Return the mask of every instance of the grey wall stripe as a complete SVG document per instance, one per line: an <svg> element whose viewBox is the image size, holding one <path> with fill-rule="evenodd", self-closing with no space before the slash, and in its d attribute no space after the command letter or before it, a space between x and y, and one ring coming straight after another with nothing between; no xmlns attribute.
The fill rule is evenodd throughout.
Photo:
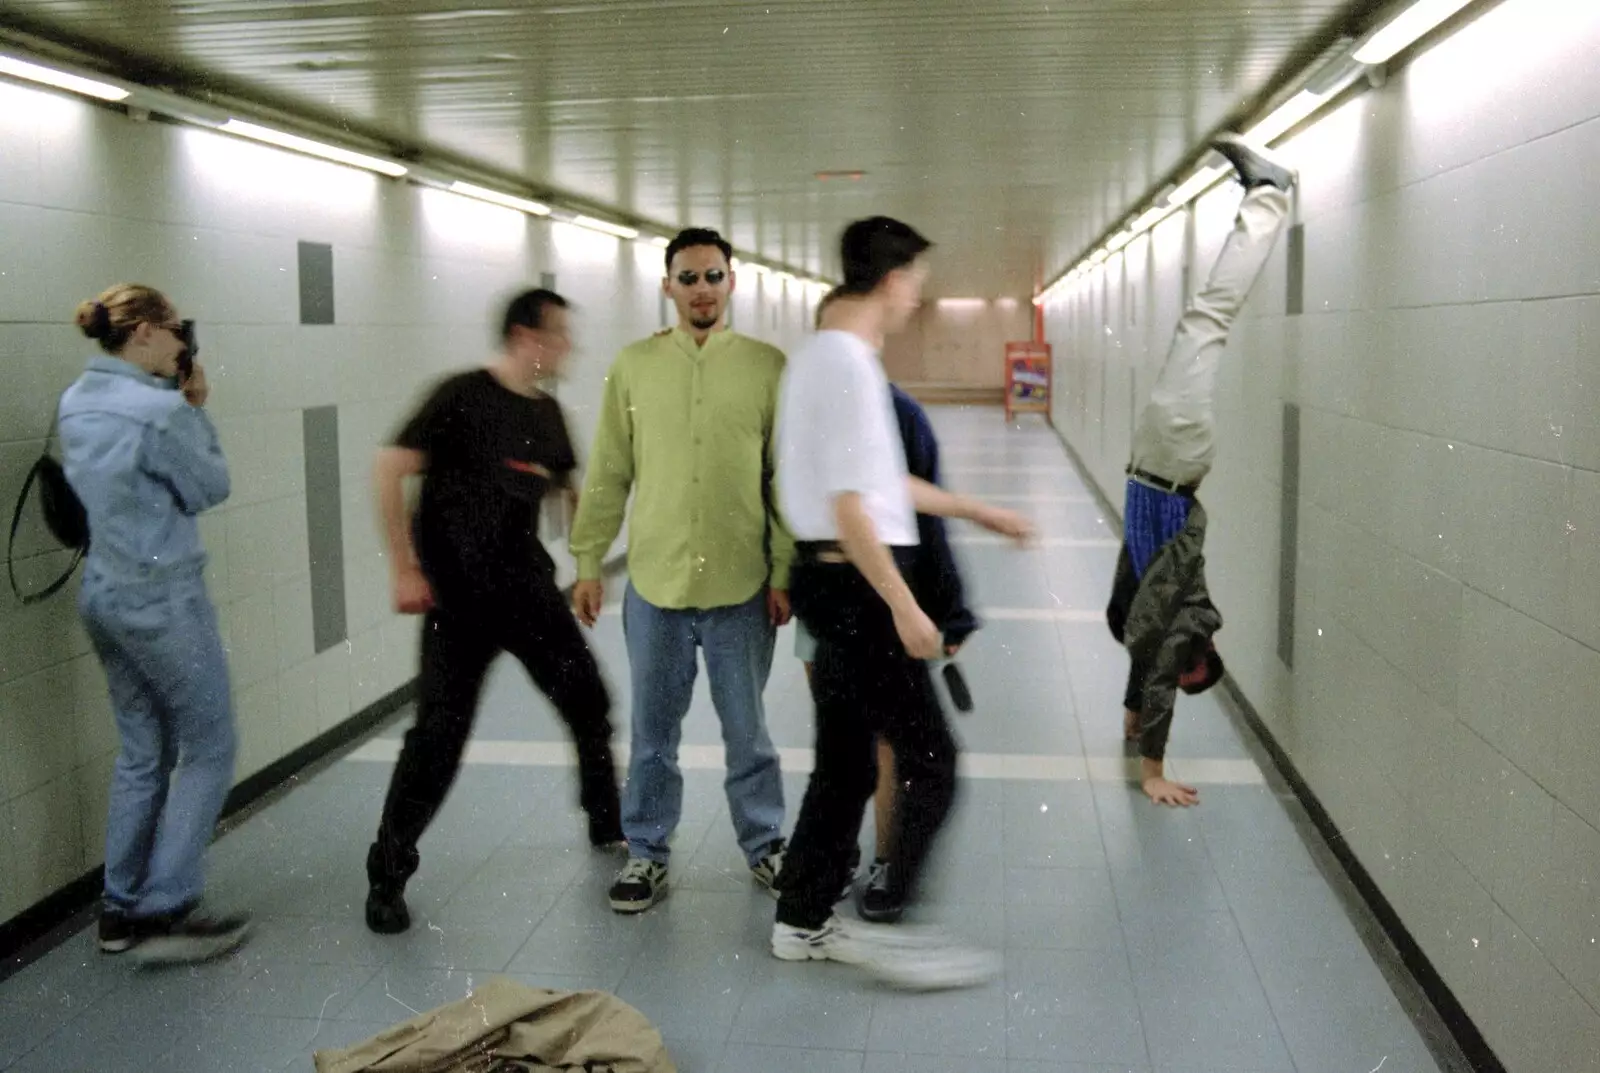
<svg viewBox="0 0 1600 1073"><path fill-rule="evenodd" d="M320 653L346 641L348 637L342 534L342 498L337 407L332 405L303 410L306 503L309 541L313 629L316 653Z"/></svg>
<svg viewBox="0 0 1600 1073"><path fill-rule="evenodd" d="M1300 479L1300 441L1301 411L1297 403L1285 403L1283 408L1282 449L1279 611L1278 632L1278 656L1287 668L1293 669L1295 633L1295 600L1297 580L1299 483Z"/></svg>
<svg viewBox="0 0 1600 1073"><path fill-rule="evenodd" d="M1287 315L1299 315L1303 314L1304 296L1304 260L1305 256L1304 241L1304 224L1295 224L1289 229L1287 251Z"/></svg>
<svg viewBox="0 0 1600 1073"><path fill-rule="evenodd" d="M301 241L298 246L300 314L300 324L305 325L330 325L335 323L333 250L331 245Z"/></svg>

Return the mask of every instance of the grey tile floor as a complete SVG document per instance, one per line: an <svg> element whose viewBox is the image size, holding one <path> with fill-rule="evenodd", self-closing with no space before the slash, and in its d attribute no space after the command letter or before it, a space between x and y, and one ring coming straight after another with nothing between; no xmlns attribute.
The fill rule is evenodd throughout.
<svg viewBox="0 0 1600 1073"><path fill-rule="evenodd" d="M687 1073L1115 1073L1406 1073L1443 1069L1423 1041L1434 1022L1408 1016L1414 989L1369 953L1370 923L1354 910L1301 812L1257 766L1258 749L1214 696L1182 701L1173 741L1174 768L1202 786L1202 807L1185 813L1155 810L1125 781L1119 703L1125 660L1099 619L1116 555L1115 532L1046 426L1006 426L996 410L935 409L951 486L1001 498L1038 519L1045 545L1028 553L964 539L957 549L987 624L963 658L980 710L956 723L973 766L932 872L926 916L1004 952L1005 976L983 989L929 996L886 992L845 966L779 964L765 951L774 903L752 886L734 843L713 749L720 740L703 679L685 730L685 818L675 840L674 894L642 918L615 917L603 897L618 859L587 850L556 720L513 664L498 664L484 700L471 759L423 847L423 868L408 892L417 924L403 937L373 937L362 924L363 861L405 715L223 836L212 854L213 898L257 913L258 934L236 957L204 967L147 973L97 954L85 930L0 985L0 1067L24 1073L311 1070L313 1050L353 1044L412 1014L457 998L497 972L548 988L609 988L652 1018ZM767 697L774 740L801 757L811 741L808 696L785 629ZM619 617L604 617L593 636L626 726L628 693ZM804 790L804 773L785 778L792 811Z"/></svg>

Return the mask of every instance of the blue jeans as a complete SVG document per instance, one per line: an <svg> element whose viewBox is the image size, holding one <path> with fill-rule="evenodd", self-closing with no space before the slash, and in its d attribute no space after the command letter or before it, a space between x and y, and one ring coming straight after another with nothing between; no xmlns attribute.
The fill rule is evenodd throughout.
<svg viewBox="0 0 1600 1073"><path fill-rule="evenodd" d="M725 790L736 835L749 863L756 864L769 844L781 835L784 805L779 757L765 726L763 695L775 651L776 631L767 612L765 590L743 605L701 610L672 610L655 607L639 596L630 583L624 600L623 617L632 686L632 745L623 811L623 825L631 855L666 864L670 853L668 842L681 817L683 782L677 759L682 723L690 707L698 668L697 647L704 650L713 702L721 724L726 758Z"/></svg>
<svg viewBox="0 0 1600 1073"><path fill-rule="evenodd" d="M204 856L233 780L236 739L227 665L214 610L197 567L171 577L110 578L92 566L86 571L79 608L106 675L122 747L113 772L107 825L104 887L106 908L133 916L149 916L183 910L198 902L204 888Z"/></svg>

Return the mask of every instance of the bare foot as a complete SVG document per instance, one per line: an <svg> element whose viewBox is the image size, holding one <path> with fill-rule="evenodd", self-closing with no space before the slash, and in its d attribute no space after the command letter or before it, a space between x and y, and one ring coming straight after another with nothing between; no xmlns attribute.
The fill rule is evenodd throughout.
<svg viewBox="0 0 1600 1073"><path fill-rule="evenodd" d="M1143 790L1155 804L1173 807L1190 807L1198 805L1198 792L1192 787L1160 777L1144 780Z"/></svg>

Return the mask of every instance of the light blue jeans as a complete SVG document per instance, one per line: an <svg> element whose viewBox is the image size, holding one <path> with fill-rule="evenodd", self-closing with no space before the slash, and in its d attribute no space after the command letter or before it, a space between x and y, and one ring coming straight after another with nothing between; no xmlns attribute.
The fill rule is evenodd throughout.
<svg viewBox="0 0 1600 1073"><path fill-rule="evenodd" d="M121 744L112 779L107 827L104 888L106 908L133 916L157 915L190 908L204 893L204 856L233 780L236 737L228 671L215 613L197 566L174 575L112 578L92 566L86 572L80 596L80 611L106 674Z"/></svg>
<svg viewBox="0 0 1600 1073"><path fill-rule="evenodd" d="M697 648L704 651L712 699L721 724L726 766L725 790L736 835L749 864L755 864L772 841L781 836L784 808L780 762L765 725L763 697L775 650L776 632L768 613L764 591L743 605L701 610L668 610L651 605L629 585L622 612L632 687L632 739L628 781L624 792L623 825L631 855L666 864L669 857L669 840L681 818L683 779L677 762L682 723L690 707L698 669Z"/></svg>

